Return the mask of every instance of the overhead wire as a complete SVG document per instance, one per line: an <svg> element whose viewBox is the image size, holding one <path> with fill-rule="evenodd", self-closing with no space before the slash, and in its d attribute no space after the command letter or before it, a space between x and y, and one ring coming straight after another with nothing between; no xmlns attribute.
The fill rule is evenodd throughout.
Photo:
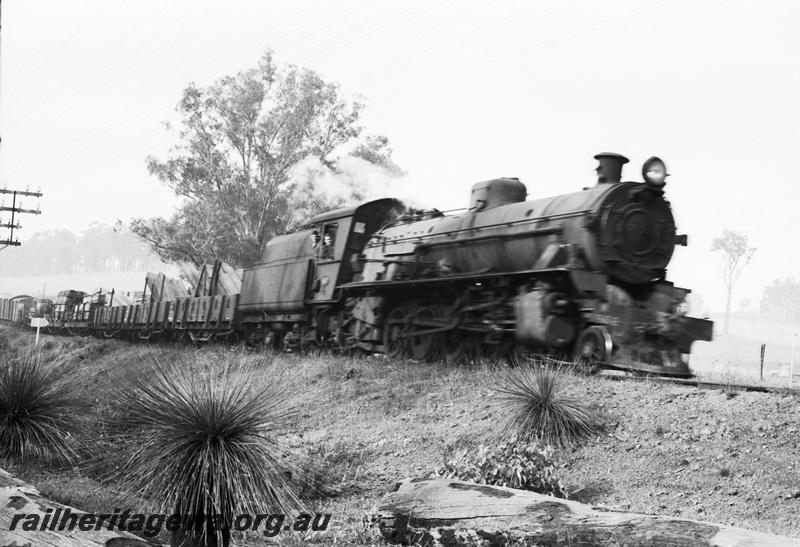
<svg viewBox="0 0 800 547"><path fill-rule="evenodd" d="M92 0L87 0L85 4L78 10L74 12L71 18L58 28L56 32L50 34L49 38L41 43L40 47L21 65L27 68L40 52L45 51L52 41L63 31L92 3ZM14 82L15 87L8 89L8 93L13 93L29 79L34 74L50 60L56 53L61 54L59 58L64 56L65 50L63 46L52 52L38 64L36 68L32 68L27 76L19 78L21 79ZM77 37L79 33L73 33L67 40L67 42ZM96 12L81 28L85 28L89 21L98 15Z"/></svg>
<svg viewBox="0 0 800 547"><path fill-rule="evenodd" d="M135 105L123 112L117 113L116 115L106 120L102 125L105 126L109 126L109 133L95 133L98 128L94 128L85 132L84 135L95 135L94 140L99 141L108 139L110 135L123 131L123 128L117 126L113 126L113 122L117 119L121 117L123 113L135 110ZM223 69L218 71L218 75L223 75L227 72ZM81 135L78 135L73 143L80 141ZM37 122L46 118L46 114L43 114ZM35 123L29 122L31 128L35 127ZM318 18L324 17L327 12L319 15ZM68 155L68 151L64 150L63 154L64 156ZM185 82L185 79L180 79L181 82ZM313 7L312 5L305 9L309 9Z"/></svg>
<svg viewBox="0 0 800 547"><path fill-rule="evenodd" d="M59 95L60 102L55 103L54 107L55 109L68 104L81 93L92 88L97 82L101 80L114 68L110 67L105 70L97 74L92 79L81 79L81 87L75 90L69 95L61 93ZM87 69L107 55L116 47L123 43L125 38L139 29L157 15L165 10L170 5L164 2L158 10L119 40L109 48L89 62ZM37 119L32 120L25 118L20 118L19 124L24 120L26 124L35 126L37 122L44 120L49 114L44 113ZM133 50L117 60L116 66L120 66L130 57L135 54L137 50ZM175 24L175 20L171 23L163 27L156 35L157 36L166 32ZM198 2L192 9L196 9L199 4ZM67 85L71 82L76 80L70 80Z"/></svg>
<svg viewBox="0 0 800 547"><path fill-rule="evenodd" d="M367 25L368 21L363 22L360 33L345 32L300 52L298 56L302 57L306 53L316 50L316 52L323 51L322 55L310 58L311 64L320 62L335 55L342 50L349 44L356 42L360 38L377 35L387 27L400 25L415 15L424 12L429 23L431 15L431 7L438 8L440 4L425 5L417 3L416 8L398 14L394 5L388 10L375 15L371 20L377 19L387 13L391 13L391 17L384 17L384 25ZM456 19L449 22L453 22L483 7L477 4L473 9L460 12ZM368 52L374 56L378 56L389 48L380 48L370 47ZM329 71L334 73L342 69L346 69L347 65L339 63L329 66ZM422 33L421 29L414 32L405 34L403 37L406 42ZM327 48L323 46L333 41L340 47L336 48ZM401 5L409 4L410 0ZM398 44L394 44L395 49Z"/></svg>
<svg viewBox="0 0 800 547"><path fill-rule="evenodd" d="M405 85L393 89L393 94L383 98L389 100L404 96L412 95L447 81L452 81L454 76L485 73L486 69L496 66L499 60L507 60L520 57L524 53L557 45L574 36L587 34L591 31L605 28L616 22L627 20L639 12L649 12L648 8L661 4L665 0L656 0L644 6L636 0L632 0L622 5L633 4L639 6L630 11L610 16L599 23L594 23L573 29L553 37L549 37L536 41L528 41L522 46L518 43L512 43L496 51L498 53L508 51L508 54L501 56L487 56L482 60L466 68L454 66L441 72L440 77L424 82L404 80ZM592 18L587 16L563 25L554 30L565 29ZM547 61L563 57L564 53L559 55L547 58ZM595 46L603 42L593 41L590 45Z"/></svg>
<svg viewBox="0 0 800 547"><path fill-rule="evenodd" d="M141 88L145 89L149 83L161 87L168 86L172 83L179 82L185 84L191 76L188 72L191 69L187 68L186 72L179 74L173 74L173 80L166 82L155 76L148 81L140 82L142 84ZM110 126L125 113L130 112L136 109L138 105L131 105L130 107L121 111L117 112L117 114L106 119L102 125L103 127ZM204 51L195 52L193 57L197 57L201 55L205 55L205 59L212 62L216 59L223 58L223 54L219 54L215 57ZM30 120L26 118L26 123L31 132L35 132L36 124ZM184 59L179 63L188 67L192 65L188 60ZM224 74L226 70L220 70L217 74ZM173 25L176 21L173 21L168 27ZM92 130L95 131L100 128L96 127ZM44 119L44 115L37 121ZM267 8L259 13L264 13ZM299 13L304 10L300 10L296 13ZM206 13L206 18L210 15Z"/></svg>
<svg viewBox="0 0 800 547"><path fill-rule="evenodd" d="M32 132L36 126L38 122L46 118L47 114L42 114L39 119L35 121L27 120L27 124L31 129ZM119 113L118 115L108 119L105 121L104 125L109 125L113 122L115 118L120 118ZM97 140L106 139L108 135L104 134L101 136L98 134ZM317 18L322 18L328 13L324 11L321 15L320 13ZM71 142L75 143L80 141L80 136L78 136ZM71 98L75 97L75 92ZM92 81L95 81L99 78L96 78ZM287 31L291 33L291 30ZM94 130L98 130L95 127ZM67 154L66 150L64 153ZM88 87L88 85L84 87Z"/></svg>
<svg viewBox="0 0 800 547"><path fill-rule="evenodd" d="M155 17L164 11L168 7L168 3L164 3L159 10L156 11L149 17L123 35L112 45L104 49L90 61L87 63L86 68L90 69L113 51L121 44L125 42L131 36L148 23ZM76 73L72 80L66 82L67 88L71 82L79 78L80 74ZM84 88L89 86L89 84L84 83ZM116 5L119 9L119 4Z"/></svg>
<svg viewBox="0 0 800 547"><path fill-rule="evenodd" d="M420 93L435 86L441 90L440 84L447 81L451 81L457 76L480 73L497 64L497 59L489 59L481 63L459 70L455 68L435 80L428 81L421 85L412 82L404 87L394 89L395 94L386 95L381 98L386 101L392 101L397 98ZM582 45L571 48L567 51L541 58L526 66L526 68L554 61L581 51L624 38L637 33L644 32L646 28L632 28L632 29L611 35L599 40L594 40ZM612 17L599 24L593 24L588 27L594 30L607 27L614 23L630 19L635 12L641 12L643 8L639 7L629 12ZM509 45L505 50L515 50L504 58L505 60L518 57L525 52L544 47L545 43L537 42L518 50ZM685 16L689 14L721 4L724 0L700 7L693 10L660 20L657 24L662 24ZM577 34L586 32L586 28L581 28L564 34L549 42L550 44L564 41ZM648 6L660 5L665 6L675 3L671 1L667 3L661 4L664 0L658 0ZM400 105L399 109L406 108Z"/></svg>
<svg viewBox="0 0 800 547"><path fill-rule="evenodd" d="M426 89L425 85L429 86L434 85L439 82L448 80L445 78L440 78L432 82L426 82L426 84L422 86L417 85L416 87L405 88L405 89L389 97L402 97L405 93L405 95L410 94L420 89ZM472 68L470 69L462 70L456 74L461 74L466 73L475 72L479 69ZM361 75L361 78L364 78L378 71L377 69L372 71ZM405 57L407 59L414 58L419 55L425 51L421 52L418 52L413 55ZM104 134L97 137L95 139L104 139L108 138L108 135L104 133ZM130 139L141 140L141 137L135 137L131 136ZM434 50L436 46L427 49L426 51L430 51ZM444 43L451 42L456 39L452 38ZM509 46L505 49L511 48L513 46ZM463 33L462 36L466 35L468 33ZM590 45L583 47L592 47ZM508 16L505 18L512 17L513 16ZM91 133L87 133L87 135Z"/></svg>
<svg viewBox="0 0 800 547"><path fill-rule="evenodd" d="M370 75L380 71L386 70L400 63L416 58L420 55L429 51L439 48L460 38L466 36L474 35L473 31L469 30L456 36L437 43L437 44L415 52L402 58L387 64L380 68L368 71L352 79L351 84ZM517 12L508 15L499 19L484 24L487 27L495 25L505 20L519 15L544 4L550 0L543 0L540 2L529 6Z"/></svg>

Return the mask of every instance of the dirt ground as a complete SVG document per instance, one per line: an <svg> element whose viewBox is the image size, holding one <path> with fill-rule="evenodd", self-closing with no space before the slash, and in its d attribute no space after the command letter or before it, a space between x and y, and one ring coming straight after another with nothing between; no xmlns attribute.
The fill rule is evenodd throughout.
<svg viewBox="0 0 800 547"><path fill-rule="evenodd" d="M561 478L568 486L573 500L632 512L675 516L726 524L800 539L800 401L797 396L766 393L703 390L644 381L617 381L602 375L592 377L572 376L567 391L603 412L608 430L579 448L557 452ZM485 363L469 366L435 365L404 361L391 361L379 356L356 358L283 354L276 357L274 370L266 371L261 381L288 381L287 388L296 393L296 416L282 428L284 439L299 451L310 454L326 471L325 491L333 496L311 502L315 511L333 514L329 531L304 538L280 536L270 541L283 545L314 544L373 545L381 540L376 530L365 528L364 521L385 493L403 478L425 476L440 465L447 449L468 448L497 441L508 413L495 391L506 369ZM74 340L63 341L47 336L42 339L83 363L84 373L105 377L123 369L130 360L160 349L147 345L132 345L115 341ZM36 476L19 477L42 487L55 498L65 496L76 506L92 511L107 510L93 493L82 499L88 478L40 471ZM252 536L238 539L240 544L261 545L268 540ZM285 378L277 378L273 371L283 370Z"/></svg>
<svg viewBox="0 0 800 547"><path fill-rule="evenodd" d="M601 409L607 417L608 431L579 449L560 451L561 475L578 501L631 512L674 516L726 524L791 537L800 537L800 406L797 396L766 393L706 390L653 383L614 380L603 377L574 377L568 391ZM440 464L445 449L493 442L507 413L493 389L503 371L489 368L431 370L430 365L384 362L380 357L366 360L379 362L347 369L335 383L325 383L317 392L313 375L309 382L309 411L298 425L299 434L332 452L352 455L351 470L340 480L349 494L331 502L332 511L349 506L348 524L354 526L359 516L349 504L355 500L365 512L396 482L407 477L418 477Z"/></svg>

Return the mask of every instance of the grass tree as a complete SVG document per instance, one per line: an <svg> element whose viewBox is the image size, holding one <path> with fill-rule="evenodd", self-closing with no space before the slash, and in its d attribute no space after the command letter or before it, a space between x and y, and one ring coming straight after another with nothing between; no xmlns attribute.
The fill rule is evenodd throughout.
<svg viewBox="0 0 800 547"><path fill-rule="evenodd" d="M294 458L281 443L277 431L291 413L286 383L264 375L274 370L265 360L233 354L211 354L198 358L153 358L135 365L125 384L115 391L118 403L114 426L127 445L135 447L116 473L121 485L152 500L160 512L181 514L181 529L171 533L171 545L194 546L228 545L233 521L239 514L292 513L302 506L291 485Z"/></svg>
<svg viewBox="0 0 800 547"><path fill-rule="evenodd" d="M64 361L30 349L22 349L18 351L3 351L0 355L0 456L29 461L30 458L71 462L77 459L84 434L83 405L74 385L74 377L63 370Z"/></svg>
<svg viewBox="0 0 800 547"><path fill-rule="evenodd" d="M535 440L558 447L573 445L601 431L603 427L602 415L583 401L567 393L566 387L570 379L578 380L560 367L542 367L537 365L518 367L509 370L496 389L502 398L509 413L504 432L510 437L514 437L523 442L529 442Z"/></svg>

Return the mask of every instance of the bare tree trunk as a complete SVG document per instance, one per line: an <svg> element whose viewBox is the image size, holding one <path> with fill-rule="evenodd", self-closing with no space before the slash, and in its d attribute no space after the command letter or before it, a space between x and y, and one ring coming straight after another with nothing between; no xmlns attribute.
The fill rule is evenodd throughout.
<svg viewBox="0 0 800 547"><path fill-rule="evenodd" d="M728 336L729 332L729 328L731 301L733 286L728 286L726 302L726 308L724 322L723 336Z"/></svg>
<svg viewBox="0 0 800 547"><path fill-rule="evenodd" d="M747 546L774 547L800 547L800 540L776 536L722 525L679 518L637 514L597 508L579 503L525 491L450 480L407 480L393 492L386 495L377 509L377 520L383 535L390 541L429 547L525 545L536 545L540 547L669 546L743 547Z"/></svg>

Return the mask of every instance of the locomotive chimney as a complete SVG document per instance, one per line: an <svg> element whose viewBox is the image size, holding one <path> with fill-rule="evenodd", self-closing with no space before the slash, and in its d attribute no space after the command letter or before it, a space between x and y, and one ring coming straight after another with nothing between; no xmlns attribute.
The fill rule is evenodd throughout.
<svg viewBox="0 0 800 547"><path fill-rule="evenodd" d="M626 157L615 153L601 153L594 156L600 162L596 170L598 174L598 183L619 183L621 179L622 166L629 161Z"/></svg>

